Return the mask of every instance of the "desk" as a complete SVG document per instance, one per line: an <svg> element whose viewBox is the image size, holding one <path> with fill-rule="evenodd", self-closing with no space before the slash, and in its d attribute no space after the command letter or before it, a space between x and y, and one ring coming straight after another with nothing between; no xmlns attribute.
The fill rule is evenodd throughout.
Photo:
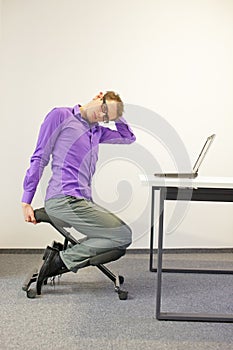
<svg viewBox="0 0 233 350"><path fill-rule="evenodd" d="M196 179L173 179L157 178L152 175L150 176L140 175L141 182L151 186L152 190L151 205L151 225L150 248L150 271L157 272L156 312L156 319L161 320L192 321L221 322L233 322L233 315L231 314L224 315L214 314L183 313L161 312L162 272L169 273L190 273L223 274L233 274L233 270L196 269L186 269L162 268L163 252L164 214L164 205L166 200L200 201L223 202L233 202L233 178L201 177L198 176ZM158 245L157 268L153 268L154 222L154 213L155 191L158 191L159 196L158 203L159 213L158 236Z"/></svg>

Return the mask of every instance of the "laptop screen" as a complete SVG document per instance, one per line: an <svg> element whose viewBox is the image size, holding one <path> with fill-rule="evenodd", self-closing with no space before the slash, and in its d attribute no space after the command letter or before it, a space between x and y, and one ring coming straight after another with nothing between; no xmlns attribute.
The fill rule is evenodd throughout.
<svg viewBox="0 0 233 350"><path fill-rule="evenodd" d="M201 151L195 164L194 163L193 172L196 173L197 173L201 164L204 159L206 154L210 147L216 135L217 134L212 134L214 135L209 136L206 141Z"/></svg>

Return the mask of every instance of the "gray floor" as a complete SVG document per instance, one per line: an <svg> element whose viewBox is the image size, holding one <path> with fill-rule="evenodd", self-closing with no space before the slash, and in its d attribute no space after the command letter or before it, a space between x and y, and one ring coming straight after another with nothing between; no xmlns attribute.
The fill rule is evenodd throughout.
<svg viewBox="0 0 233 350"><path fill-rule="evenodd" d="M43 288L41 296L34 299L28 299L20 288L28 272L41 261L41 254L0 254L1 270L0 274L1 282L0 289L1 293L0 310L1 321L0 326L0 350L15 349L83 349L108 350L143 349L202 350L233 349L233 324L213 323L157 321L154 316L155 310L155 290L156 286L155 273L148 272L148 254L128 254L121 259L108 265L114 270L124 275L125 279L124 289L129 290L129 299L121 302L114 290L112 282L93 266L81 270L76 274L71 273L65 274L55 288L49 284ZM200 311L226 313L233 313L233 275L205 275L165 274L163 280L163 299L162 307L163 311ZM232 254L165 254L165 260L166 266L191 266L220 267L233 268Z"/></svg>

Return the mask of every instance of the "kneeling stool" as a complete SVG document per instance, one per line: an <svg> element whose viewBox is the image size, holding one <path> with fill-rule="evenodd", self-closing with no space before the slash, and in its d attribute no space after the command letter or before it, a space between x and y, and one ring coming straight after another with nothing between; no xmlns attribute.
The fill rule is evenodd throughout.
<svg viewBox="0 0 233 350"><path fill-rule="evenodd" d="M115 286L114 288L118 295L120 300L126 300L129 292L120 289L120 285L124 283L124 277L116 275L105 266L103 264L116 260L125 255L126 249L114 249L90 258L87 261L83 267L90 266L90 265L95 266L102 272L112 281L113 281ZM64 239L64 244L58 242L54 242L53 247L60 250L65 250L70 242L71 245L80 244L80 242L68 232L66 228L72 227L69 224L61 220L56 219L56 222L53 222L47 214L44 208L34 210L34 214L37 222L43 222L51 224L57 231L63 235ZM33 282L37 282L37 278L39 274L38 270L34 269L27 277L24 283L22 288L27 294L27 298L35 298L38 294L42 293L36 289L31 289L30 287ZM43 259L46 259L48 252L48 248L46 248L44 254ZM47 284L47 280L45 280L43 284ZM63 272L69 272L68 269Z"/></svg>

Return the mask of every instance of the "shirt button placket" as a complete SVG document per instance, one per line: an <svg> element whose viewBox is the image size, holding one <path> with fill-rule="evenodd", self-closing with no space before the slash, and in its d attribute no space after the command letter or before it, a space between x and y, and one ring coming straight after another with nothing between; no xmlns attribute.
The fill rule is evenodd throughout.
<svg viewBox="0 0 233 350"><path fill-rule="evenodd" d="M93 144L93 133L91 128L90 131L90 161L89 176L89 186L91 186L92 173L91 172L92 162L93 154L92 156Z"/></svg>

